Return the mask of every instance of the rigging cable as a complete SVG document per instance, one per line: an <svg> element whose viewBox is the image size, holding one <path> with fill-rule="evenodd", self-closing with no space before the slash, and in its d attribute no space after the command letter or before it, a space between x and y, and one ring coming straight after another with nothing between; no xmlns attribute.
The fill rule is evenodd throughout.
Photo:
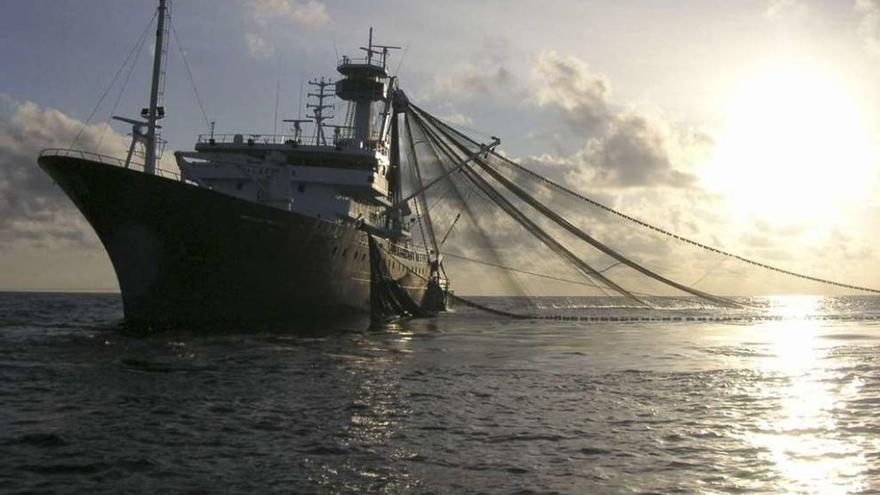
<svg viewBox="0 0 880 495"><path fill-rule="evenodd" d="M419 217L419 225L426 247L429 240L431 244L431 251L436 254L439 249L437 243L430 211L427 207L427 201L423 190L415 199L416 209L418 213L419 201L424 208L425 222L427 225L427 230L430 237L426 239L422 223L421 214ZM408 158L412 157L412 165L416 172L416 177L419 190L424 188L424 184L422 176L421 169L415 147L416 144L412 136L412 132L409 120L404 119L406 136L407 134L408 150L412 153L407 155Z"/></svg>
<svg viewBox="0 0 880 495"><path fill-rule="evenodd" d="M174 40L183 61L187 73L198 105L207 127L210 128L210 120L207 115L195 82L189 63L182 46L173 23L169 17L169 23Z"/></svg>
<svg viewBox="0 0 880 495"><path fill-rule="evenodd" d="M435 251L430 249L428 245L428 239L426 235L422 220L422 214L421 214L418 201L414 201L414 211L416 220L418 224L419 230L425 251L433 254Z"/></svg>
<svg viewBox="0 0 880 495"><path fill-rule="evenodd" d="M722 306L728 306L739 307L738 303L729 299L710 294L676 282L631 260L620 253L594 238L557 213L548 208L500 173L481 159L477 158L473 161L482 168L493 178L521 200L561 227L598 250L646 276L664 284L682 291L710 301ZM468 149L447 135L447 138L463 150ZM442 133L443 129L437 129Z"/></svg>
<svg viewBox="0 0 880 495"><path fill-rule="evenodd" d="M519 269L509 266L488 262L454 253L444 251L440 252L445 256L459 259L470 262L523 274L571 284L584 286L594 288L603 288L603 287L594 283L580 280L573 280L535 272Z"/></svg>
<svg viewBox="0 0 880 495"><path fill-rule="evenodd" d="M394 77L397 78L404 61L408 52L410 45L408 41L405 46L404 50L399 61L396 69L394 73Z"/></svg>
<svg viewBox="0 0 880 495"><path fill-rule="evenodd" d="M549 275L520 269L514 267L496 264L464 256L459 254L442 251L442 255L446 256L501 269L508 270L540 278L587 287L602 289L603 287L592 283ZM692 303L696 300L684 298L665 296L665 300L675 301L688 303ZM636 291L632 291L634 294L650 298L651 294ZM620 263L616 263L599 271L601 274L609 270Z"/></svg>
<svg viewBox="0 0 880 495"><path fill-rule="evenodd" d="M801 279L837 287L876 294L880 294L880 289L856 285L822 278L770 265L704 244L676 234L643 221L614 209L565 187L520 165L498 153L493 151L489 153L520 171L540 181L553 188L566 193L591 205L636 224L684 243L740 261L753 266ZM474 145L479 144L469 137L451 127L447 126L450 130ZM444 125L446 124L435 117L425 114Z"/></svg>
<svg viewBox="0 0 880 495"><path fill-rule="evenodd" d="M441 182L449 184L455 201L462 206L462 210L475 228L478 234L477 239L481 246L487 250L493 260L500 262L501 258L494 245L489 241L489 237L474 211L473 207L470 202L464 200L463 195L458 185L451 180L451 176L448 176ZM526 295L527 293L523 286L516 278L509 274L505 274L505 279L503 283L507 284L518 294ZM432 144L425 139L425 142L429 144L428 148L433 156L433 161L438 169L443 173L447 172L444 162L439 153ZM416 128L421 134L423 138L427 137L422 127L416 122ZM410 119L414 118L411 111L407 111L405 115L405 119Z"/></svg>
<svg viewBox="0 0 880 495"><path fill-rule="evenodd" d="M456 224L461 217L461 213L459 212L454 219L451 224L447 231L441 240L438 246L438 247L442 247L442 246L445 242L451 233Z"/></svg>
<svg viewBox="0 0 880 495"><path fill-rule="evenodd" d="M135 49L135 53L125 77L109 114L111 118L115 112L120 102L132 74L135 68L144 44L146 42L148 30L145 30L142 34ZM97 143L95 147L95 152L97 153L103 141L108 125L102 129Z"/></svg>
<svg viewBox="0 0 880 495"><path fill-rule="evenodd" d="M603 275L564 246L517 208L483 178L479 176L470 165L465 164L461 171L497 205L529 232L550 248L554 253L574 266L585 276L592 281L601 281L609 288L621 294L646 307L650 307L650 304L636 296L629 291ZM450 160L454 160L456 155L449 145L441 141L439 135L435 133L440 131L433 127L423 127L443 150ZM427 124L416 114L417 122L421 125ZM476 159L477 164L482 160Z"/></svg>
<svg viewBox="0 0 880 495"><path fill-rule="evenodd" d="M641 300L630 292L601 274L560 243L518 209L484 179L471 166L467 165L461 170L489 199L520 224L528 232L550 248L555 254L575 267L591 281L599 280L604 283L606 287L645 306L649 306L647 302ZM449 145L440 141L439 130L435 127L430 128L426 126L424 128L438 144L442 146L450 160L454 160L454 152ZM425 125L425 121L419 121L420 125Z"/></svg>
<svg viewBox="0 0 880 495"><path fill-rule="evenodd" d="M141 43L141 39L145 37L149 31L154 19L158 16L158 10L150 20L133 48L129 52L122 64L116 72L108 85L100 96L96 104L87 118L82 124L78 132L68 147L73 148L79 140L87 127L96 113L118 78Z"/></svg>

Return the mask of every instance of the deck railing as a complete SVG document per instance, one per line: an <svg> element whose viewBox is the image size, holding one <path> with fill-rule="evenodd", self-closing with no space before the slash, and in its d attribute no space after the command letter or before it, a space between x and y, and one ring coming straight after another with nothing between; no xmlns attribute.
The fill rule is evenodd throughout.
<svg viewBox="0 0 880 495"><path fill-rule="evenodd" d="M197 144L284 144L294 140L293 134L281 134L277 135L265 134L239 134L199 134ZM314 142L314 136L301 135L299 144L306 145ZM328 142L330 141L328 136Z"/></svg>
<svg viewBox="0 0 880 495"><path fill-rule="evenodd" d="M39 156L58 156L71 157L98 162L103 164L117 166L125 169L125 160L119 158L76 149L48 148L41 151ZM177 172L156 167L156 175L175 180L181 180L181 175ZM143 164L139 162L131 161L128 168L143 171ZM136 169L131 166L137 165Z"/></svg>
<svg viewBox="0 0 880 495"><path fill-rule="evenodd" d="M295 141L294 135L290 134L273 135L257 134L199 134L196 144L211 145L220 144L227 145L231 144L244 146L271 145L289 145ZM355 141L352 131L346 130L338 134L330 132L325 134L328 147L363 149L368 149L383 152L387 152L386 144L378 140L378 132L373 132L370 140L363 142ZM315 135L300 135L298 146L316 146Z"/></svg>
<svg viewBox="0 0 880 495"><path fill-rule="evenodd" d="M202 144L239 144L243 145L247 144L251 145L258 144L288 144L295 141L295 134L253 134L233 133L231 134L199 134L197 143ZM353 140L353 131L345 129L336 134L328 124L325 130L325 138L328 145L334 145L338 142L349 141ZM300 134L298 145L309 146L314 145L316 141L316 136L313 132L308 134ZM375 133L377 137L379 133Z"/></svg>
<svg viewBox="0 0 880 495"><path fill-rule="evenodd" d="M342 56L337 62L337 67L340 68L351 66L361 66L374 68L380 70L386 70L386 66L382 62L382 54L376 54L369 58L367 57L356 57Z"/></svg>
<svg viewBox="0 0 880 495"><path fill-rule="evenodd" d="M423 248L409 247L399 243L389 243L388 250L392 254L420 262L424 262L428 260L428 254Z"/></svg>

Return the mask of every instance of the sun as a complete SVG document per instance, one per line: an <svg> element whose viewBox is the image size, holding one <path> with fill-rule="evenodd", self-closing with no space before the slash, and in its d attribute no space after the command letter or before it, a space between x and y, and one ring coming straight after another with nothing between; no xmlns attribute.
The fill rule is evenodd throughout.
<svg viewBox="0 0 880 495"><path fill-rule="evenodd" d="M757 219L777 226L815 225L831 221L845 213L848 206L868 199L875 176L876 155L864 113L845 82L830 72L806 65L782 64L740 82L728 101L725 130L718 137L714 160L703 173L704 183L729 199L733 213L741 218Z"/></svg>

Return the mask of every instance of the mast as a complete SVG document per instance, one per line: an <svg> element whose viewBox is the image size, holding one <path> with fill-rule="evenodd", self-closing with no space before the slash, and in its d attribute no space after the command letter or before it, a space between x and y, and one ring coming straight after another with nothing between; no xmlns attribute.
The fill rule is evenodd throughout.
<svg viewBox="0 0 880 495"><path fill-rule="evenodd" d="M439 247L436 238L430 213L430 209L424 193L425 191L425 184L423 180L419 164L416 150L409 119L404 112L405 125L407 140L413 167L416 173L418 187L417 200L421 202L423 211L423 216L427 227L428 235L431 246L432 261L439 258ZM395 199L399 201L399 194ZM395 121L392 125L396 124L396 118Z"/></svg>
<svg viewBox="0 0 880 495"><path fill-rule="evenodd" d="M149 174L155 174L156 164L156 147L157 143L156 134L156 122L160 117L158 109L158 104L162 66L162 57L164 50L164 41L166 8L166 0L159 0L158 13L158 19L153 64L150 103L147 116L147 124L144 171Z"/></svg>
<svg viewBox="0 0 880 495"><path fill-rule="evenodd" d="M325 81L323 76L319 79L308 81L309 85L317 87L318 93L308 93L308 97L313 97L317 99L317 104L306 104L307 108L311 108L313 112L312 118L314 119L316 131L315 140L316 145L326 145L326 139L323 130L324 124L324 120L332 119L333 116L324 115L324 110L329 109L333 109L335 105L329 104L325 104L324 99L333 96L324 90L336 84L331 81Z"/></svg>
<svg viewBox="0 0 880 495"><path fill-rule="evenodd" d="M389 159L389 168L387 176L390 194L390 199L392 204L398 204L399 200L402 195L401 182L402 175L400 172L400 155L399 130L398 120L395 115L391 122L391 135ZM385 219L385 227L391 229L398 227L403 223L399 213L391 216L386 210Z"/></svg>

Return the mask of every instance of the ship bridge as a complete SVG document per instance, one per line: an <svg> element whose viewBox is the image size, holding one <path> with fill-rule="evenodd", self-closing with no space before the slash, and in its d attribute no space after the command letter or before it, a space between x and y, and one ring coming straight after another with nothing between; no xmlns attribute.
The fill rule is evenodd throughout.
<svg viewBox="0 0 880 495"><path fill-rule="evenodd" d="M369 147L372 143L384 141L387 136L389 121L388 117L391 110L391 79L387 71L387 64L389 51L401 48L389 45L378 45L373 43L372 28L370 28L368 46L359 48L365 52L364 58L358 59L343 56L337 66L338 72L345 77L335 82L335 94L340 99L350 102L351 124L351 139L356 145Z"/></svg>

